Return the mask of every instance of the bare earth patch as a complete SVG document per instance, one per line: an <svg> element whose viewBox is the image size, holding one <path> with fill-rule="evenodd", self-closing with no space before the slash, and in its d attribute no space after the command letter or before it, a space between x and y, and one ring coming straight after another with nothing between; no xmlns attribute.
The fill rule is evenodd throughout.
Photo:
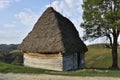
<svg viewBox="0 0 120 80"><path fill-rule="evenodd" d="M12 73L8 73L6 74L0 73L0 80L120 80L120 78L106 77L80 77L66 76L59 76L57 75L58 76L54 75L38 74L20 74L16 73L18 74Z"/></svg>

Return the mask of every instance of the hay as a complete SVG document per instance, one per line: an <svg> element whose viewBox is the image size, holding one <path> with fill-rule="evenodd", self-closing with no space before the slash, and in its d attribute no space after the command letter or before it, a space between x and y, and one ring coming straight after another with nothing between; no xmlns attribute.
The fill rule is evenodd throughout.
<svg viewBox="0 0 120 80"><path fill-rule="evenodd" d="M83 53L87 51L87 47L86 46L83 42L79 37L78 33L73 23L65 17L61 15L61 14L57 12L51 7L49 7L42 15L38 20L36 24L35 24L33 29L27 36L19 46L19 49L23 51L24 52L41 53L53 53L57 52L68 53L66 54L71 53L78 52Z"/></svg>

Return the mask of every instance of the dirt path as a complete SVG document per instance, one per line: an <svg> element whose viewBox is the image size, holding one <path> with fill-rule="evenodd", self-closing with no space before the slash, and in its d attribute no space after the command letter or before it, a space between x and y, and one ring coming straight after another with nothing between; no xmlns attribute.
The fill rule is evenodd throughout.
<svg viewBox="0 0 120 80"><path fill-rule="evenodd" d="M76 77L62 76L49 75L43 74L15 74L11 73L5 74L0 73L0 80L120 80L120 78L104 77Z"/></svg>

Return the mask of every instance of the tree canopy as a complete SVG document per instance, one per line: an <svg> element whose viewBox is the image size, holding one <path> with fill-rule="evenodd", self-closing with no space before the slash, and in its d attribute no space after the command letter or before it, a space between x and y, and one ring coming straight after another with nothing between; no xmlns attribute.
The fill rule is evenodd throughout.
<svg viewBox="0 0 120 80"><path fill-rule="evenodd" d="M116 68L118 67L117 62L118 61L117 58L117 49L118 45L117 41L120 33L120 0L83 0L83 4L82 6L84 11L83 14L83 18L84 22L81 24L81 28L82 26L85 30L84 40L85 38L85 40L90 39L95 39L97 38L106 36L107 39L109 39L112 50L113 62L112 67Z"/></svg>

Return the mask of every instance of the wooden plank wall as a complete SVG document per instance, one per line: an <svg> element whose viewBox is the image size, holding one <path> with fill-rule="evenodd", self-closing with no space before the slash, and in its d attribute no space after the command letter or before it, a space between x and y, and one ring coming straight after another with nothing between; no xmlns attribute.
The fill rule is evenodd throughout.
<svg viewBox="0 0 120 80"><path fill-rule="evenodd" d="M63 67L62 62L62 58L61 54L57 53L59 54L45 54L31 53L25 53L24 56L24 65L26 66L38 68L48 69L53 70L62 71L62 65Z"/></svg>
<svg viewBox="0 0 120 80"><path fill-rule="evenodd" d="M74 70L80 68L84 68L85 66L84 58L84 54L80 54L79 57L80 57L79 62L78 64L78 57L77 53L72 54L70 55L64 56L63 57L61 53L55 54L45 54L31 53L25 53L24 56L24 65L27 66L31 67L40 68L54 70L61 71ZM79 63L79 68L78 66Z"/></svg>
<svg viewBox="0 0 120 80"><path fill-rule="evenodd" d="M77 69L78 67L77 54L78 53L76 53L66 56L63 57L63 69L64 71Z"/></svg>
<svg viewBox="0 0 120 80"><path fill-rule="evenodd" d="M85 54L83 53L81 53L79 57L80 57L79 64L79 68L85 68Z"/></svg>

